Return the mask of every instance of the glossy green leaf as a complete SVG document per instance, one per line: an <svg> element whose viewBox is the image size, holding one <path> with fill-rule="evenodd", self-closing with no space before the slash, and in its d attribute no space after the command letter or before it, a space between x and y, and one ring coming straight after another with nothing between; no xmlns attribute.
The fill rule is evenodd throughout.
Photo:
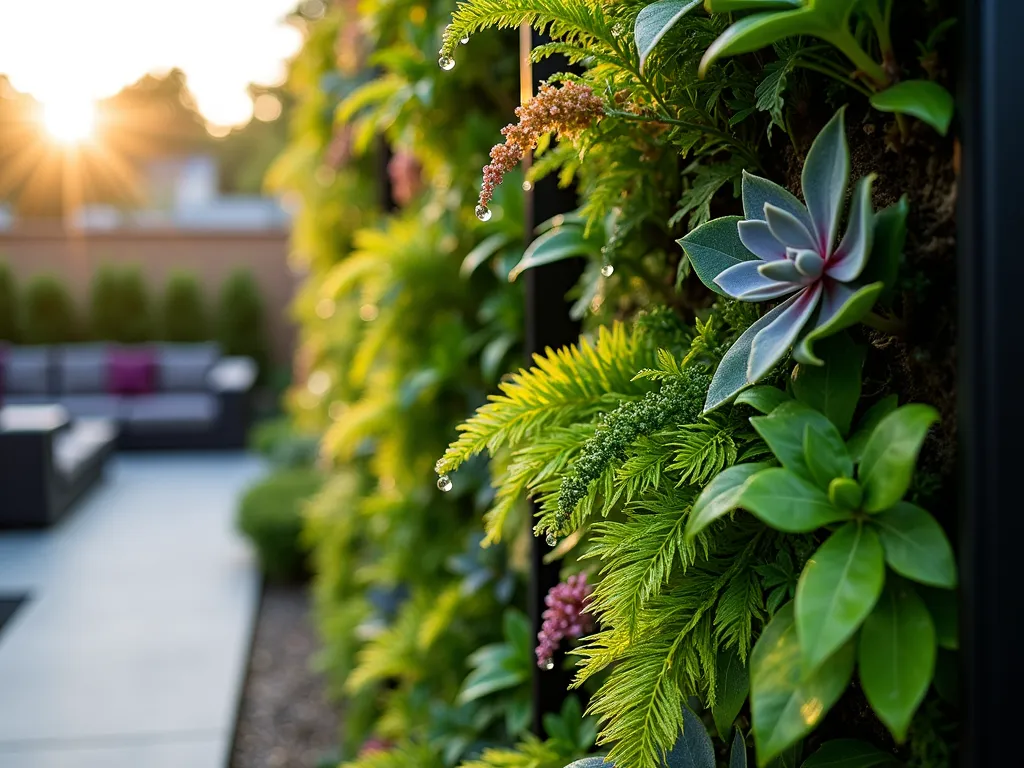
<svg viewBox="0 0 1024 768"><path fill-rule="evenodd" d="M848 450L856 465L860 463L863 451L874 430L884 417L895 411L898 405L898 396L894 394L885 397L870 407L858 424L853 434L847 442Z"/></svg>
<svg viewBox="0 0 1024 768"><path fill-rule="evenodd" d="M909 584L898 581L889 585L864 623L859 642L859 665L861 685L872 708L899 743L904 740L913 715L926 694L934 672L936 653L935 631L928 610Z"/></svg>
<svg viewBox="0 0 1024 768"><path fill-rule="evenodd" d="M796 621L806 670L813 670L852 637L876 603L883 587L885 574L883 550L877 534L870 527L851 521L832 534L808 561L798 581L795 602Z"/></svg>
<svg viewBox="0 0 1024 768"><path fill-rule="evenodd" d="M909 211L909 198L905 194L898 202L876 213L875 219L873 243L870 258L860 278L864 283L882 282L885 287L877 299L884 303L888 301L892 294L900 265L902 261L907 232L906 221Z"/></svg>
<svg viewBox="0 0 1024 768"><path fill-rule="evenodd" d="M893 765L898 762L892 754L883 751L871 744L855 739L836 739L822 744L820 748L803 763L802 768L874 768L881 766Z"/></svg>
<svg viewBox="0 0 1024 768"><path fill-rule="evenodd" d="M930 513L908 502L900 502L892 508L880 513L874 518L884 550L886 561L893 570L909 579L931 586L950 589L957 585L957 571L951 546L942 528Z"/></svg>
<svg viewBox="0 0 1024 768"><path fill-rule="evenodd" d="M798 401L788 401L775 408L769 416L751 418L750 423L764 440L783 466L809 481L815 480L806 462L804 447L805 430L809 427L821 433L831 443L843 443L834 425L820 412Z"/></svg>
<svg viewBox="0 0 1024 768"><path fill-rule="evenodd" d="M845 690L852 675L855 657L854 643L846 644L810 674L804 674L792 602L780 609L759 638L751 655L751 712L758 764L762 766L814 729Z"/></svg>
<svg viewBox="0 0 1024 768"><path fill-rule="evenodd" d="M468 253L464 259L460 268L460 274L464 277L468 277L482 264L512 241L512 237L505 233L496 233L484 239Z"/></svg>
<svg viewBox="0 0 1024 768"><path fill-rule="evenodd" d="M749 693L749 672L735 651L730 649L720 651L716 660L716 679L717 677L715 704L712 708L712 716L720 737L725 740Z"/></svg>
<svg viewBox="0 0 1024 768"><path fill-rule="evenodd" d="M873 95L870 100L871 105L880 111L906 114L917 118L930 125L943 137L947 134L952 120L955 103L949 91L938 84L927 80L909 80L901 82Z"/></svg>
<svg viewBox="0 0 1024 768"><path fill-rule="evenodd" d="M881 420L869 438L862 455L858 479L865 492L864 509L869 512L878 512L891 507L901 500L909 487L920 448L929 429L938 418L938 413L933 407L920 404L911 404L899 408Z"/></svg>
<svg viewBox="0 0 1024 768"><path fill-rule="evenodd" d="M710 524L719 518L740 506L740 502L744 485L753 476L766 469L769 465L762 463L752 463L732 466L719 473L704 489L693 506L685 530L686 541L690 541Z"/></svg>
<svg viewBox="0 0 1024 768"><path fill-rule="evenodd" d="M771 45L787 37L804 34L821 34L824 30L821 24L820 15L812 8L802 8L794 10L772 11L755 14L741 19L729 27L706 51L700 63L699 74L703 77L707 70L718 58L751 52Z"/></svg>
<svg viewBox="0 0 1024 768"><path fill-rule="evenodd" d="M916 590L930 612L935 629L937 643L940 648L952 651L959 649L959 609L957 595L954 590L918 586Z"/></svg>
<svg viewBox="0 0 1024 768"><path fill-rule="evenodd" d="M747 768L747 753L745 740L740 730L736 729L733 738L730 750L729 763L729 768Z"/></svg>
<svg viewBox="0 0 1024 768"><path fill-rule="evenodd" d="M752 387L742 392L736 398L735 403L748 405L763 414L769 414L778 406L792 399L787 392L776 387L764 385Z"/></svg>
<svg viewBox="0 0 1024 768"><path fill-rule="evenodd" d="M810 532L830 523L851 518L851 513L833 506L824 492L792 472L783 468L769 468L758 473L745 484L740 495L740 506L747 509L768 525L778 530L795 533Z"/></svg>
<svg viewBox="0 0 1024 768"><path fill-rule="evenodd" d="M845 477L836 477L829 483L828 490L829 499L837 508L855 511L859 511L863 500L863 492L860 486L855 480Z"/></svg>
<svg viewBox="0 0 1024 768"><path fill-rule="evenodd" d="M585 237L583 228L578 226L564 225L552 229L537 237L525 251L522 258L510 272L508 276L509 281L513 281L526 270L577 256L598 256L600 247L596 241Z"/></svg>
<svg viewBox="0 0 1024 768"><path fill-rule="evenodd" d="M824 366L800 364L794 368L791 379L794 394L797 399L824 414L839 430L842 435L848 435L861 390L861 373L865 356L865 347L856 344L843 332L821 342L819 350Z"/></svg>
<svg viewBox="0 0 1024 768"><path fill-rule="evenodd" d="M665 756L664 768L716 768L715 751L710 737L702 721L685 705L682 712L683 716L683 730L672 749Z"/></svg>
<svg viewBox="0 0 1024 768"><path fill-rule="evenodd" d="M634 27L634 37L640 60L640 67L643 72L647 58L667 32L686 14L702 4L702 0L660 0L643 8L637 16Z"/></svg>
<svg viewBox="0 0 1024 768"><path fill-rule="evenodd" d="M793 356L798 362L813 365L822 365L824 361L814 353L814 343L828 337L857 323L869 313L885 287L883 282L876 282L860 287L828 322L813 328L798 341L793 350Z"/></svg>
<svg viewBox="0 0 1024 768"><path fill-rule="evenodd" d="M757 258L745 248L739 238L737 226L742 217L730 216L712 220L693 230L677 242L683 249L692 267L702 282L710 289L724 296L728 296L713 281L724 270L740 262L753 260Z"/></svg>
<svg viewBox="0 0 1024 768"><path fill-rule="evenodd" d="M804 458L815 483L825 491L829 491L831 483L835 478L849 478L853 472L853 463L849 456L845 445L834 428L831 432L824 432L807 425L804 436Z"/></svg>

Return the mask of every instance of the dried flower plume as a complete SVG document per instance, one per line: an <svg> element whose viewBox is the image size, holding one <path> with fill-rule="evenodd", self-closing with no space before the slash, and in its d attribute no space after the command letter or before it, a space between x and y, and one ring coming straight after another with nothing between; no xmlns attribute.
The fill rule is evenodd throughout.
<svg viewBox="0 0 1024 768"><path fill-rule="evenodd" d="M555 133L559 138L574 139L604 114L602 103L589 86L573 82L568 82L557 88L548 84L541 85L538 94L514 111L519 123L507 125L501 132L505 139L505 143L494 146L490 153L491 162L483 168L483 183L478 203L484 207L491 201L495 190L502 180L505 174L514 169L527 153L536 147L539 140L544 134Z"/></svg>

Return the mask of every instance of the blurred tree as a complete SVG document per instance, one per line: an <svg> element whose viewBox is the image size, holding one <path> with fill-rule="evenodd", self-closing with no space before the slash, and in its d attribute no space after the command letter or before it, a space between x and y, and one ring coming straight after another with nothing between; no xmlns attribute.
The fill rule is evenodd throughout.
<svg viewBox="0 0 1024 768"><path fill-rule="evenodd" d="M244 126L235 129L226 136L213 142L213 150L220 167L220 187L222 192L232 193L259 194L262 190L264 177L276 157L283 151L288 139L288 120L294 100L293 96L282 87L269 87L250 85L249 92L253 102L254 118Z"/></svg>
<svg viewBox="0 0 1024 768"><path fill-rule="evenodd" d="M268 362L268 347L264 322L264 308L258 285L250 272L239 269L226 280L221 290L218 314L218 340L225 354L250 356L259 366L261 380L264 376Z"/></svg>
<svg viewBox="0 0 1024 768"><path fill-rule="evenodd" d="M23 340L30 344L48 344L63 343L80 340L74 309L71 299L62 282L56 277L49 275L39 275L30 280L27 286L24 299Z"/></svg>
<svg viewBox="0 0 1024 768"><path fill-rule="evenodd" d="M210 334L202 290L197 278L193 273L177 272L170 277L165 291L162 308L162 333L165 340L176 342L194 342L208 339Z"/></svg>
<svg viewBox="0 0 1024 768"><path fill-rule="evenodd" d="M18 299L16 282L9 266L5 263L0 263L0 340L15 342L20 341L18 310Z"/></svg>
<svg viewBox="0 0 1024 768"><path fill-rule="evenodd" d="M91 303L92 334L94 338L129 343L137 343L153 339L154 320L151 305L140 270L134 267L119 268L111 266L105 266L97 270L92 284Z"/></svg>

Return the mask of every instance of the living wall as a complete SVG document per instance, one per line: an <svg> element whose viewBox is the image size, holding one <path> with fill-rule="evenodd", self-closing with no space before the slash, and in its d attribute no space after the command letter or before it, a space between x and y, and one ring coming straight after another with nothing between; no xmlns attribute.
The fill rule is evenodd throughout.
<svg viewBox="0 0 1024 768"><path fill-rule="evenodd" d="M570 0L468 0L457 7L359 7L376 79L348 84L328 46L354 28L344 9L317 25L292 77L301 91L289 176L307 201L295 240L314 266L303 297L310 376L294 410L331 421L322 449L338 470L307 530L318 552L320 605L330 661L353 695L365 696L367 679L379 686L358 727L387 741L353 765L561 766L597 741L583 766L846 765L948 765L957 759L956 563L946 532L954 526L956 150L951 94L953 5L943 0L677 0L607 3ZM567 581L553 591L533 663L568 667L593 723L570 704L540 742L509 719L522 688L498 702L455 693L472 644L497 641L496 604L463 606L440 619L454 578L444 561L477 525L484 528L461 557L517 566L525 530L548 541ZM502 355L516 345L518 296L500 279L575 256L586 262L572 298L585 332L576 346L536 356L529 367L503 376L486 404L462 414L511 365ZM424 187L400 212L350 210L372 175L357 159L325 173L332 148L368 146L382 133ZM580 209L548 223L512 266L519 160L536 152L525 187L552 173L579 192ZM551 34L533 57L563 56L566 68L511 114L513 33L497 33L526 23ZM506 641L468 657L471 674L501 685L525 678L480 671L516 652L516 620L505 620ZM505 716L505 729L479 731L450 752L452 701L467 721ZM428 332L460 307L463 337ZM408 280L406 253L416 250L431 267ZM436 457L439 489L431 494L422 474ZM502 336L494 333L492 303L504 307ZM409 699L431 703L411 717ZM495 120L514 120L498 137ZM458 435L445 431L461 415Z"/></svg>

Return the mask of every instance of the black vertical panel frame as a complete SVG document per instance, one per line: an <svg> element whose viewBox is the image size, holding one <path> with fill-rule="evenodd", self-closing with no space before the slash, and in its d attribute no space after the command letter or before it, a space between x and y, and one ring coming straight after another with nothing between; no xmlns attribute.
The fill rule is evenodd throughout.
<svg viewBox="0 0 1024 768"><path fill-rule="evenodd" d="M542 352L547 347L557 348L578 341L580 325L570 318L570 304L565 297L581 275L580 259L569 259L530 269L525 272L525 338L527 356ZM524 236L529 243L533 238L536 225L559 214L573 210L577 203L575 189L559 189L556 177L550 176L535 183L526 193ZM556 655L554 670L542 670L534 665L532 685L533 733L544 737L543 715L559 709L566 695L571 676L562 669L563 653ZM532 537L529 594L529 610L534 636L540 630L545 595L559 581L558 562L545 563L544 559L551 549L542 538ZM531 49L548 39L525 24L520 30L520 66L521 94L524 99L532 95L537 84L558 72L568 70L562 57L551 57L536 64L529 63ZM523 167L530 167L528 157Z"/></svg>
<svg viewBox="0 0 1024 768"><path fill-rule="evenodd" d="M962 762L963 766L1024 766L1020 740L1020 714L1024 709L1024 653L1021 649L1024 578L1024 513L1020 459L1024 442L1024 399L1020 392L1024 370L1024 244L1021 207L1024 197L1024 0L964 0L962 5L963 41L959 89L963 144L960 192L959 280L960 284L960 434L965 479L961 510L960 550L962 579L963 700L965 707Z"/></svg>

